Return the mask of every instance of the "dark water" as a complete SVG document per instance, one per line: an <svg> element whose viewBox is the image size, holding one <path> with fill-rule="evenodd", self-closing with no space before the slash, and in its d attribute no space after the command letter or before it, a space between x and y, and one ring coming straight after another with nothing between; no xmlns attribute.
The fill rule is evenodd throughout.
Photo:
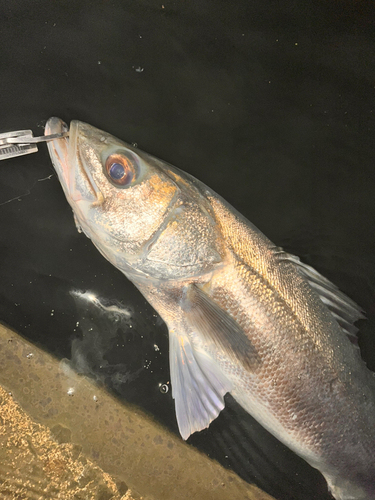
<svg viewBox="0 0 375 500"><path fill-rule="evenodd" d="M272 1L268 0L208 1L74 1L51 2L37 1L0 2L0 89L1 114L0 131L31 128L41 136L46 119L53 115L67 120L80 119L105 130L193 174L223 196L277 244L298 255L338 285L365 309L369 320L361 322L360 344L365 361L375 370L375 71L373 61L375 46L375 17L373 3L361 1ZM141 406L173 431L177 432L171 391L161 393L159 385L169 383L167 328L125 277L102 258L86 237L77 233L69 207L53 171L45 146L36 155L0 162L0 320L59 357L72 359L78 369L107 384L119 397ZM189 442L279 499L329 499L323 478L268 434L228 396L227 407L209 429L191 437ZM120 305L128 309L132 318L124 322L69 293L73 290L98 294L107 306Z"/></svg>

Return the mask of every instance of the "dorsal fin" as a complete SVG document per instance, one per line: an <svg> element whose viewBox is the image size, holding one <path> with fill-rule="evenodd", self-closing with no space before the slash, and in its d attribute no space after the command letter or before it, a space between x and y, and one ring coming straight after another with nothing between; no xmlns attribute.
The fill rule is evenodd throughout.
<svg viewBox="0 0 375 500"><path fill-rule="evenodd" d="M297 256L284 252L281 248L276 252L279 260L286 260L293 263L301 274L306 278L311 286L318 294L320 298L330 311L335 319L341 327L343 331L354 345L358 346L358 341L357 336L358 328L353 325L357 320L365 318L363 311L360 306L338 289L338 287L319 273L312 267L304 263Z"/></svg>

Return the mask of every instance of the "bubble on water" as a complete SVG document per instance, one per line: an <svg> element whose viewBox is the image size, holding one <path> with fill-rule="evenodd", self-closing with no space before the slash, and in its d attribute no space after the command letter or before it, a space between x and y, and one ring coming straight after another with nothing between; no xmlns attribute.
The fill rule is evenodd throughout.
<svg viewBox="0 0 375 500"><path fill-rule="evenodd" d="M154 344L154 350L156 351L160 351L160 349L157 344Z"/></svg>
<svg viewBox="0 0 375 500"><path fill-rule="evenodd" d="M161 384L161 382L159 385L159 389L162 394L166 394L169 390L169 388L167 384Z"/></svg>

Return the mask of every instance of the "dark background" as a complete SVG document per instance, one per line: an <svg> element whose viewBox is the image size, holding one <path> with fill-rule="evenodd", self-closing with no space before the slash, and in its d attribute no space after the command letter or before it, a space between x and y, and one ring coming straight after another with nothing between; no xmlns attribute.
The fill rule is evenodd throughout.
<svg viewBox="0 0 375 500"><path fill-rule="evenodd" d="M329 278L363 307L369 320L360 322L360 344L364 360L375 370L375 100L375 26L374 3L361 1L225 0L173 1L168 0L68 1L53 2L19 0L15 2L0 1L0 132L30 128L39 136L48 117L84 120L187 171L221 194L277 244L298 255ZM69 358L78 370L104 383L121 398L139 405L177 433L171 390L163 395L158 386L169 382L167 330L161 320L127 280L99 255L88 239L77 233L70 209L52 169L45 145L35 154L0 162L0 320L60 358ZM228 397L227 407L209 429L190 438L189 442L280 499L330 499L321 476L272 438ZM115 316L71 294L72 289L97 294L106 306L116 305L127 309L131 317Z"/></svg>

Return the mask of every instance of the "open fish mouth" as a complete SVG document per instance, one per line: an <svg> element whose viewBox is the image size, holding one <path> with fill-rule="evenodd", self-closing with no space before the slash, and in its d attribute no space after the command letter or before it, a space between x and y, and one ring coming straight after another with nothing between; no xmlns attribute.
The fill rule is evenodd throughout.
<svg viewBox="0 0 375 500"><path fill-rule="evenodd" d="M71 141L71 135L72 131L70 131L68 125L62 120L53 116L47 122L45 128L45 135L67 132L69 131L69 136L59 139L53 140L48 143L48 149L53 165L64 188L71 188L71 181L69 173L70 172L69 165L69 148Z"/></svg>
<svg viewBox="0 0 375 500"><path fill-rule="evenodd" d="M73 141L74 143L74 135L73 128L69 130L68 125L62 120L59 118L53 117L48 120L43 135L58 134L69 131L69 136L54 140L48 142L48 149L52 162L60 181L66 195L71 197L73 192L73 178L70 158L71 150L70 146Z"/></svg>
<svg viewBox="0 0 375 500"><path fill-rule="evenodd" d="M88 202L101 201L103 197L91 174L84 165L80 158L79 149L77 144L80 131L80 126L81 122L75 120L70 123L70 128L62 119L55 117L51 117L47 122L45 128L45 135L69 132L68 136L49 141L48 146L49 153L54 167L69 203L84 201ZM86 181L86 188L82 189L81 183L76 181L81 175Z"/></svg>

